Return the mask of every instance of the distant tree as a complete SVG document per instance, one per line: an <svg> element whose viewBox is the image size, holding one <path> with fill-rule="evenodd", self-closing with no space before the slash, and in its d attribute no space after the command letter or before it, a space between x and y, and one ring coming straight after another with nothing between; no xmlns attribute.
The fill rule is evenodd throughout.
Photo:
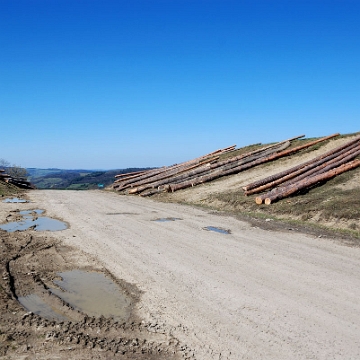
<svg viewBox="0 0 360 360"><path fill-rule="evenodd" d="M10 167L10 162L9 162L6 160L2 158L0 158L0 167L1 169L5 169L9 167Z"/></svg>
<svg viewBox="0 0 360 360"><path fill-rule="evenodd" d="M26 179L28 175L26 169L14 164L13 166L7 167L7 173L14 178L25 179Z"/></svg>

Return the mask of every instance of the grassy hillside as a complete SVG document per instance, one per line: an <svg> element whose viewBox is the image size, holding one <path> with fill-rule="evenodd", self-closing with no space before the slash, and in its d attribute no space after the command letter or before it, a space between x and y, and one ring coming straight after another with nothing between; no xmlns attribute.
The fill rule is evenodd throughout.
<svg viewBox="0 0 360 360"><path fill-rule="evenodd" d="M255 198L258 194L245 196L242 187L250 183L278 173L316 157L349 141L360 133L339 136L335 138L301 151L290 156L257 166L237 174L223 177L214 181L172 193L164 193L156 196L159 200L179 202L198 205L213 209L229 211L235 214L250 216L254 218L270 221L279 219L294 222L299 225L314 226L320 228L334 229L360 238L360 168L349 171L305 190L300 191L287 198L270 205L259 205L255 203ZM239 154L253 150L260 146L258 144L237 150ZM293 146L300 145L313 139L296 140Z"/></svg>
<svg viewBox="0 0 360 360"><path fill-rule="evenodd" d="M116 170L100 171L79 169L79 170L44 169L43 169L29 168L28 171L29 175L28 179L39 189L60 189L85 190L103 188L113 183L115 175L135 171L143 170L144 169L132 168Z"/></svg>
<svg viewBox="0 0 360 360"><path fill-rule="evenodd" d="M10 196L16 196L21 193L25 191L23 190L22 190L11 184L5 183L7 182L0 181L0 198Z"/></svg>

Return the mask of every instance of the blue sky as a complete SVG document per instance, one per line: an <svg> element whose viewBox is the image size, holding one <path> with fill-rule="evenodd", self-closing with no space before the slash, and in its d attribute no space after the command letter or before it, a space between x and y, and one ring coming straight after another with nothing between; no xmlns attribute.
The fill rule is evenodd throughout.
<svg viewBox="0 0 360 360"><path fill-rule="evenodd" d="M236 143L239 147L253 143L278 141L304 133L309 137L360 131L360 1L242 0L113 0L0 0L0 157L23 167L43 167L102 169L168 165L193 158Z"/></svg>

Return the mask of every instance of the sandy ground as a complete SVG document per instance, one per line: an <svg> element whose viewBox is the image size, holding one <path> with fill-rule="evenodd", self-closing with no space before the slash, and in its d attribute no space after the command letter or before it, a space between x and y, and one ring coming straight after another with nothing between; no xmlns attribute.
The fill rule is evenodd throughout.
<svg viewBox="0 0 360 360"><path fill-rule="evenodd" d="M360 249L343 245L337 242L292 232L265 231L235 219L182 205L156 202L148 199L120 196L113 193L97 191L76 192L70 191L34 191L29 194L35 208L46 209L48 215L64 220L70 224L69 230L51 233L54 237L89 254L118 278L135 285L142 293L137 309L138 315L153 324L156 331L171 334L190 349L194 359L360 359ZM231 230L231 234L224 234L203 230L207 226L215 226ZM183 220L164 222L151 221L163 217L175 217Z"/></svg>

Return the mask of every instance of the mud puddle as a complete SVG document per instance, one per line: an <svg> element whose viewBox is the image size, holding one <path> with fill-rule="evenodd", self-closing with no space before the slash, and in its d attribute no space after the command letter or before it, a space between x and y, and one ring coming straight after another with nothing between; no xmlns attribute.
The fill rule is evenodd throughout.
<svg viewBox="0 0 360 360"><path fill-rule="evenodd" d="M36 231L59 231L64 230L68 228L67 224L59 220L54 219L47 217L38 217L38 215L42 214L45 210L36 209L34 210L28 210L20 211L19 214L23 216L20 220L0 225L0 229L2 229L8 232L23 231L33 228Z"/></svg>
<svg viewBox="0 0 360 360"><path fill-rule="evenodd" d="M165 218L159 218L151 221L160 222L166 222L173 221L182 220L181 218L169 217Z"/></svg>
<svg viewBox="0 0 360 360"><path fill-rule="evenodd" d="M58 274L62 279L52 281L60 288L50 288L51 292L76 309L90 316L99 317L101 316L114 318L117 321L126 321L130 315L132 305L131 298L125 294L120 289L112 280L101 273L77 270L62 272Z"/></svg>
<svg viewBox="0 0 360 360"><path fill-rule="evenodd" d="M66 282L70 282L66 273L73 269L85 270L82 266L107 276L99 276L103 283L113 278L92 258L75 248L66 246L46 233L24 232L2 232L0 239L0 308L0 359L82 359L95 359L104 360L120 358L124 360L175 360L194 357L186 356L191 350L185 344L181 344L172 334L157 329L158 323L146 321L136 315L134 308L136 302L140 300L141 293L134 285L118 280L114 280L114 285L104 286L111 291L115 285L117 291L126 295L130 300L125 301L127 306L123 306L124 301L119 303L125 312L120 316L127 321L117 321L113 317L97 316L87 316L85 311L79 311L49 290L55 289L64 296L72 291L76 294L81 291L82 284L75 284L67 290ZM82 293L82 299L96 297L96 303L104 303L107 297L105 292L96 286L97 294ZM86 282L90 288L98 281L95 273L90 273L90 280L75 276L73 271L70 278L77 278L82 283ZM32 214L20 215L18 211L11 213L11 217L32 216ZM85 309L80 303L78 308ZM114 311L106 311L105 315ZM53 282L56 278L58 285ZM116 312L115 317L120 317Z"/></svg>
<svg viewBox="0 0 360 360"><path fill-rule="evenodd" d="M36 209L34 210L28 210L20 211L19 214L22 215L30 215L34 214L34 213L39 215L40 214L44 213L44 210Z"/></svg>
<svg viewBox="0 0 360 360"><path fill-rule="evenodd" d="M217 227L212 226L208 226L203 228L204 230L211 231L223 234L230 234L231 232L230 230Z"/></svg>
<svg viewBox="0 0 360 360"><path fill-rule="evenodd" d="M63 321L70 321L71 319L59 313L42 300L37 294L31 294L26 296L17 298L18 300L23 307L27 310L48 320Z"/></svg>
<svg viewBox="0 0 360 360"><path fill-rule="evenodd" d="M15 197L16 198L6 198L4 201L3 199L3 203L25 203L29 202L29 201Z"/></svg>

